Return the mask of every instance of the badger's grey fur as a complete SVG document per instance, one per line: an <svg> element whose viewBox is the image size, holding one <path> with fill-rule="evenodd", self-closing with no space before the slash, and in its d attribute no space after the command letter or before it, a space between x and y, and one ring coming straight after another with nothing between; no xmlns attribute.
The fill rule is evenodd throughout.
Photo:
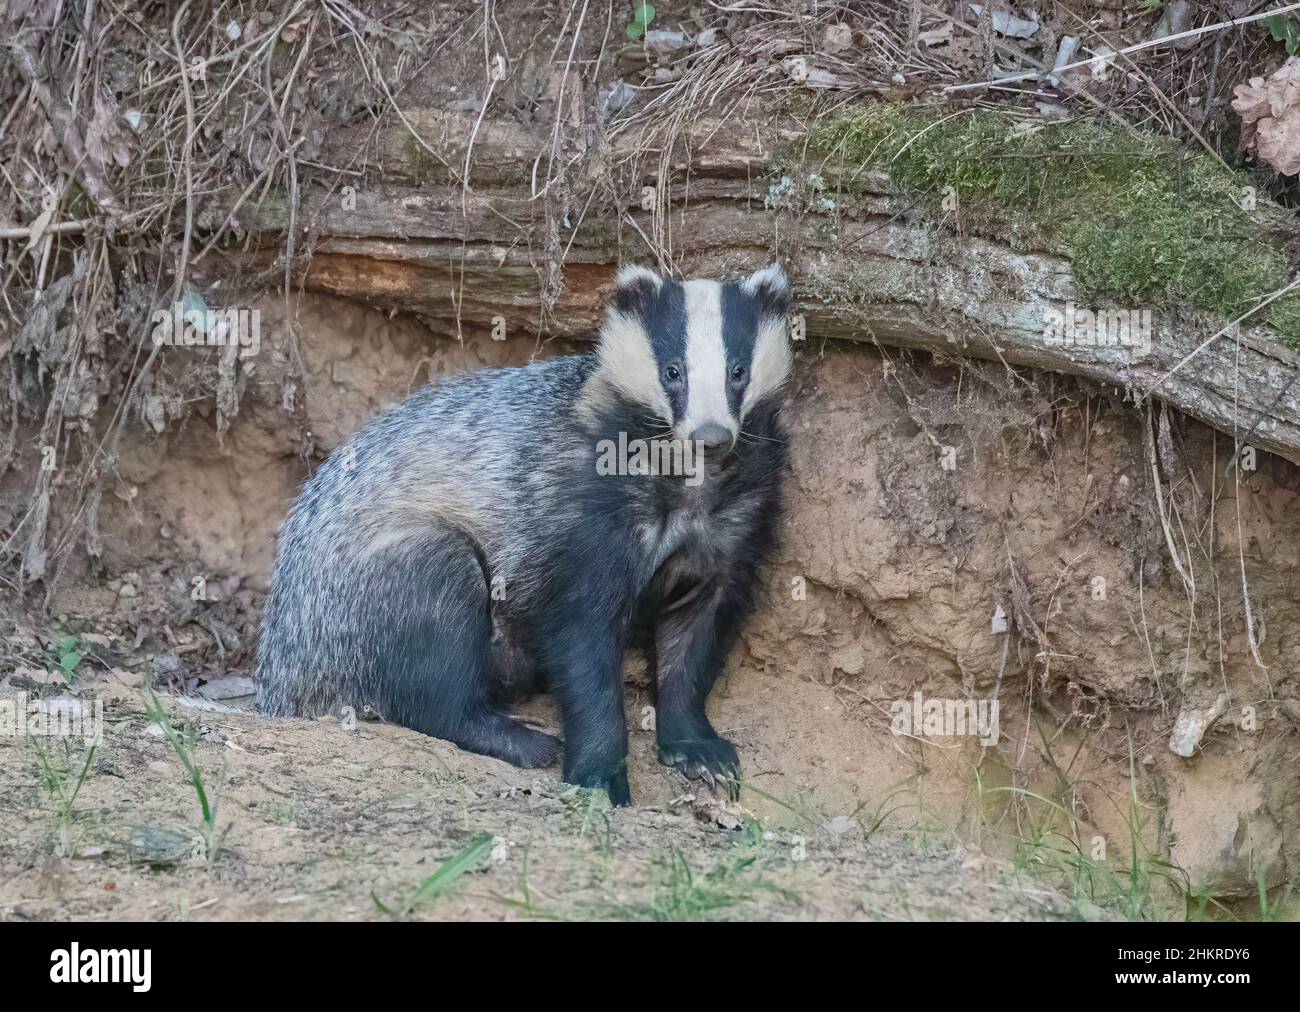
<svg viewBox="0 0 1300 1012"><path fill-rule="evenodd" d="M629 802L621 665L626 646L645 646L656 664L659 758L690 776L736 784L738 756L705 717L705 700L749 607L758 568L773 538L785 448L778 401L792 362L784 325L790 296L783 272L771 266L738 283L668 280L642 268L625 268L594 353L457 376L422 389L337 448L302 491L282 529L258 653L258 707L275 715L317 715L368 706L387 719L522 766L548 766L558 756L560 742L509 717L508 702L545 687L556 695L563 724L566 781L606 789L617 803ZM622 435L625 441L675 437L704 447L702 474L598 474L597 457Z"/></svg>

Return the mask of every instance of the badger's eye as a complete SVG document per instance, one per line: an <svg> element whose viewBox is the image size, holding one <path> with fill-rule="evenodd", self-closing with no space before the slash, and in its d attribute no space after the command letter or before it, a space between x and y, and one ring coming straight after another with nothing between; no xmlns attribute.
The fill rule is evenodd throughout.
<svg viewBox="0 0 1300 1012"><path fill-rule="evenodd" d="M665 370L664 375L666 380L671 383L677 383L681 378L681 371L676 365L670 365Z"/></svg>
<svg viewBox="0 0 1300 1012"><path fill-rule="evenodd" d="M740 382L744 380L746 375L746 370L744 366L740 365L735 365L731 371L731 379L736 382Z"/></svg>

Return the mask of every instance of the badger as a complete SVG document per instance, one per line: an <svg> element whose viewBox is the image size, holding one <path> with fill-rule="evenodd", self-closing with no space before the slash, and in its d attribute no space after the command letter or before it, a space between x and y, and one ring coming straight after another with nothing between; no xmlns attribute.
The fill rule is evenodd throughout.
<svg viewBox="0 0 1300 1012"><path fill-rule="evenodd" d="M614 804L630 805L622 661L628 648L644 650L654 669L658 761L735 797L739 783L738 751L709 723L705 701L754 602L759 570L775 541L786 449L780 406L792 359L786 329L791 289L776 264L738 281L676 280L635 265L621 270L594 351L455 376L428 385L378 417L334 451L303 488L282 526L257 654L257 706L268 716L318 716L368 708L387 720L525 768L551 766L563 748L563 778L571 784L605 790ZM550 691L557 703L563 742L510 716L510 705L538 691ZM685 452L611 468L610 449L654 444L685 448Z"/></svg>

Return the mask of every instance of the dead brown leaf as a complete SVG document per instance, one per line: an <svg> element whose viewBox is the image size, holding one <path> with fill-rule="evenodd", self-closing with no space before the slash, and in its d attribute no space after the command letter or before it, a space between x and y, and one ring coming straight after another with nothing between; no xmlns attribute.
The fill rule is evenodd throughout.
<svg viewBox="0 0 1300 1012"><path fill-rule="evenodd" d="M1248 82L1237 86L1232 106L1242 118L1244 143L1255 148L1259 158L1284 175L1300 174L1300 58L1291 57L1272 76L1251 78Z"/></svg>

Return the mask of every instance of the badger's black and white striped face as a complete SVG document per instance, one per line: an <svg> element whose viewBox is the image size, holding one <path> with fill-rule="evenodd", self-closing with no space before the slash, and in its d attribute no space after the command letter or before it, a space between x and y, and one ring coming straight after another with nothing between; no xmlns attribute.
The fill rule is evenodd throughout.
<svg viewBox="0 0 1300 1012"><path fill-rule="evenodd" d="M624 397L647 408L669 425L675 438L702 442L706 447L731 449L739 436L744 419L756 404L779 389L788 377L792 361L785 328L790 305L789 283L781 269L773 264L742 281L722 283L701 279L678 282L641 267L625 267L618 275L615 295L597 350L603 374Z"/></svg>

